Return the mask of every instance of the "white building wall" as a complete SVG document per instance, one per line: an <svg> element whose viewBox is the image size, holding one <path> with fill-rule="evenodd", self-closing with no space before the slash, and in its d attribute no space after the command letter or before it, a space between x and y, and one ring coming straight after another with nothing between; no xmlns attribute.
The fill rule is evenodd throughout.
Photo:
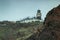
<svg viewBox="0 0 60 40"><path fill-rule="evenodd" d="M29 19L31 20L25 20L20 22L22 23L26 23L34 21L34 22L37 21L41 21L43 20L33 19Z"/></svg>

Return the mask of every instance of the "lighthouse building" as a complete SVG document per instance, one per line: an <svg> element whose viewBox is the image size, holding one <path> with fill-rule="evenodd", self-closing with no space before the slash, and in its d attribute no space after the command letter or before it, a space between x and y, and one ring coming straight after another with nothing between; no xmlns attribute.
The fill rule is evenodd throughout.
<svg viewBox="0 0 60 40"><path fill-rule="evenodd" d="M41 18L41 11L39 10L37 10L36 16L31 18L28 17L20 21L22 23L26 23L31 22L34 21L32 22L38 21L42 21Z"/></svg>

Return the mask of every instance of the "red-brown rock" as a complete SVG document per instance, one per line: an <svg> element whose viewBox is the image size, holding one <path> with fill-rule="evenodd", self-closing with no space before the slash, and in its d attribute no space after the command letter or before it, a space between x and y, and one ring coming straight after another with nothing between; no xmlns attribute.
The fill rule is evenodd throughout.
<svg viewBox="0 0 60 40"><path fill-rule="evenodd" d="M60 5L56 7L49 11L47 14L43 24L44 26L44 28L41 33L40 31L39 34L36 33L32 35L32 36L27 39L28 40L60 40Z"/></svg>

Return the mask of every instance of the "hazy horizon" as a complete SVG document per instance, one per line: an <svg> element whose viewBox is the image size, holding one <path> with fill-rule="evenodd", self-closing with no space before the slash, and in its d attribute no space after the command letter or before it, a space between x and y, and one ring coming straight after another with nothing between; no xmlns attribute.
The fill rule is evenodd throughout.
<svg viewBox="0 0 60 40"><path fill-rule="evenodd" d="M11 21L15 21L28 17L34 17L36 14L38 9L40 9L42 14L42 19L44 20L45 17L48 11L49 11L53 8L59 5L60 4L60 0L0 0L0 21L7 20Z"/></svg>

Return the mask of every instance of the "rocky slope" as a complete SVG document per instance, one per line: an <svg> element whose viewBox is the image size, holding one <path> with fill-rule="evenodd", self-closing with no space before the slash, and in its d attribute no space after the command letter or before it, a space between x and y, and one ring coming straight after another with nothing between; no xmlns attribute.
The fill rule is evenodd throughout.
<svg viewBox="0 0 60 40"><path fill-rule="evenodd" d="M60 5L50 10L47 14L43 24L44 25L44 29L43 27L42 31L39 31L33 34L33 35L26 39L27 40L60 40ZM37 30L38 30L38 29L37 28Z"/></svg>

